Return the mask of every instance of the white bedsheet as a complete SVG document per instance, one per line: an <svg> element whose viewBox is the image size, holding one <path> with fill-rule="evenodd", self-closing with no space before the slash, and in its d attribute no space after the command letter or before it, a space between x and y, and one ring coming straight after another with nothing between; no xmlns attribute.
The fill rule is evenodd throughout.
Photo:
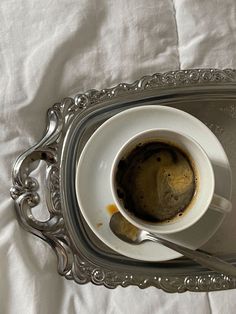
<svg viewBox="0 0 236 314"><path fill-rule="evenodd" d="M59 276L56 267L56 257L50 248L39 239L23 231L17 223L12 201L9 196L9 188L11 184L11 168L17 156L37 141L41 136L45 126L45 116L47 108L64 97L88 89L112 86L122 81L131 82L143 75L170 70L203 67L236 68L236 2L232 0L217 1L173 0L150 1L130 0L111 1L99 0L95 1L81 0L1 0L0 5L0 126L0 268L1 272L0 289L0 314L23 314L32 313L49 314L98 313L193 313L235 313L236 301L236 290L206 293L188 293L171 295L154 288L143 290L133 287L110 290L90 284L80 286Z"/></svg>

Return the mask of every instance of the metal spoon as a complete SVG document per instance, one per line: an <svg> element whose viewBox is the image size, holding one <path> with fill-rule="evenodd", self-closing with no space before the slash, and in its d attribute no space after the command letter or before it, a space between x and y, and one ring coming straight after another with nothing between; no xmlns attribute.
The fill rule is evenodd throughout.
<svg viewBox="0 0 236 314"><path fill-rule="evenodd" d="M178 252L199 264L212 270L227 275L232 276L236 276L236 267L208 253L201 250L192 250L164 239L158 237L158 235L139 229L134 226L127 221L120 213L121 212L117 212L112 215L110 222L110 228L113 233L119 238L124 241L136 245L141 243L145 241L150 241L159 243L169 248Z"/></svg>

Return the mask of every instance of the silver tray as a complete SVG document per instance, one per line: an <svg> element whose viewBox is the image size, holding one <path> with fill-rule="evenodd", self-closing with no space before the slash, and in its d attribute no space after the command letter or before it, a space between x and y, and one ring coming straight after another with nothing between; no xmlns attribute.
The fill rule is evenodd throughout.
<svg viewBox="0 0 236 314"><path fill-rule="evenodd" d="M229 69L224 70L212 69L192 69L194 70L175 71L162 74L158 73L151 76L146 76L130 84L121 83L115 87L99 91L91 90L83 94L76 95L52 106L48 111L47 118L47 128L45 134L37 144L29 149L18 158L13 169L13 185L11 189L11 195L15 202L17 218L24 229L39 237L51 245L58 258L58 270L59 274L80 284L90 282L110 288L133 285L143 288L154 286L168 292L201 291L209 291L236 288L236 279L207 270L184 258L174 260L166 262L145 262L128 258L120 255L105 246L89 229L80 212L75 193L75 168L81 152L88 139L101 124L116 113L135 106L155 104L169 105L187 111L207 124L223 144L230 161L234 178L236 174L235 160L236 150L235 132L236 128L236 71ZM234 233L236 218L236 211L233 210L214 237L207 244L204 248L216 253L227 261L236 264L236 230ZM37 213L46 209L48 216L42 220ZM234 205L236 201L236 190L231 197Z"/></svg>

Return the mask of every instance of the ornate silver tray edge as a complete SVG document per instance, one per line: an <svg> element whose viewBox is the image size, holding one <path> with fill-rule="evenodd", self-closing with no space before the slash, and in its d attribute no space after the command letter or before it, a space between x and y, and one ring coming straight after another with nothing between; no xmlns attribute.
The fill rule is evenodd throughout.
<svg viewBox="0 0 236 314"><path fill-rule="evenodd" d="M75 251L64 222L60 189L60 169L62 147L66 133L75 115L81 114L92 106L103 104L115 98L128 96L151 90L160 90L164 88L172 88L211 84L236 84L236 71L229 69L222 70L214 69L192 69L194 70L176 71L164 73L157 73L151 76L146 76L130 84L121 83L112 88L99 91L91 90L83 94L79 94L72 98L66 98L60 103L55 104L48 111L46 132L42 139L34 146L18 157L13 169L12 175L13 185L11 189L11 195L15 202L17 218L24 229L38 236L51 245L58 257L58 270L59 274L80 284L91 282L98 285L103 285L109 288L114 288L120 285L124 287L134 285L143 288L154 286L168 292L201 291L209 291L236 288L236 279L212 272L185 276L154 276L150 278L99 267L91 262L79 252ZM49 219L44 222L36 220L32 212L32 208L39 204L38 185L36 178L30 176L33 163L43 159L47 163L46 178L48 193L46 205L50 215Z"/></svg>

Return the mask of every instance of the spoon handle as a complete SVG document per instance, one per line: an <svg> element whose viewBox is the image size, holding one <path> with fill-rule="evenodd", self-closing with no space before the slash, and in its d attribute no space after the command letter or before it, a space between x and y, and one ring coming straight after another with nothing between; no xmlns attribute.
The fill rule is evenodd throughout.
<svg viewBox="0 0 236 314"><path fill-rule="evenodd" d="M154 242L157 242L162 244L165 246L178 252L199 264L212 270L223 274L236 277L236 267L227 262L226 262L221 259L201 250L193 250L171 242L167 240L160 238L157 236L153 234L148 234L148 239Z"/></svg>

